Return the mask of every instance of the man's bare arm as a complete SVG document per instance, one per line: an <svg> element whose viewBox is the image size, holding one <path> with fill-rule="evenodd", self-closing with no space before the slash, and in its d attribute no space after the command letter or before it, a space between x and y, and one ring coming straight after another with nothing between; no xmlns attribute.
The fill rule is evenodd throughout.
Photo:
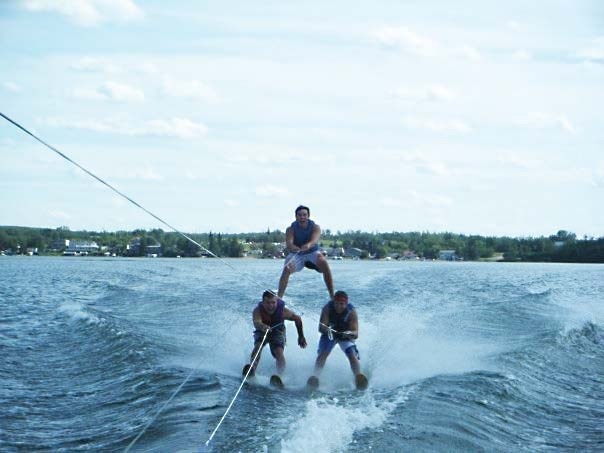
<svg viewBox="0 0 604 453"><path fill-rule="evenodd" d="M318 329L321 334L323 334L327 335L329 331L329 312L327 307L323 307L321 314L319 327Z"/></svg>
<svg viewBox="0 0 604 453"><path fill-rule="evenodd" d="M288 251L292 252L296 252L300 251L300 248L294 244L294 232L292 227L288 227L286 230L286 247Z"/></svg>
<svg viewBox="0 0 604 453"><path fill-rule="evenodd" d="M298 336L298 343L300 347L305 348L307 344L305 338L303 331L303 325L301 317L294 313L290 310L284 307L283 316L284 320L289 320L294 321L297 330Z"/></svg>
<svg viewBox="0 0 604 453"><path fill-rule="evenodd" d="M263 331L270 329L270 326L264 324L261 317L260 312L256 307L253 311L253 323L256 330Z"/></svg>

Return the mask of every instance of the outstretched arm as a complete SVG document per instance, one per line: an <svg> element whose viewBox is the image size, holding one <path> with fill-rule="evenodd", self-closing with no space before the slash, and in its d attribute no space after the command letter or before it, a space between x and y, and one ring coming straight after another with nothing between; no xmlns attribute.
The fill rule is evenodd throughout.
<svg viewBox="0 0 604 453"><path fill-rule="evenodd" d="M297 315L290 310L284 307L283 315L284 319L294 321L297 330L298 336L298 343L301 348L306 348L307 344L303 331L303 325L301 317Z"/></svg>

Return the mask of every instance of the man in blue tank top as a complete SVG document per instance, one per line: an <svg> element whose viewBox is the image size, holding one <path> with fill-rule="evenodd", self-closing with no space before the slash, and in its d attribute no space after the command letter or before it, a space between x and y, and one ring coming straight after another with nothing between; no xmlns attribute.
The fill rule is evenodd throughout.
<svg viewBox="0 0 604 453"><path fill-rule="evenodd" d="M348 296L346 292L342 291L337 291L333 299L324 306L321 313L319 328L321 335L318 348L314 371L314 377L318 377L330 353L335 346L339 345L341 349L346 355L349 361L351 369L357 380L361 372L359 358L359 354L354 340L358 338L358 318L357 313L353 305L348 302Z"/></svg>
<svg viewBox="0 0 604 453"><path fill-rule="evenodd" d="M289 226L286 231L286 247L289 253L285 260L285 264L279 281L278 298L283 297L291 274L299 271L306 267L316 270L323 274L323 278L331 299L334 295L332 276L328 262L324 255L319 250L319 243L321 232L320 227L309 218L310 214L309 208L301 205L297 207L295 211L296 221Z"/></svg>
<svg viewBox="0 0 604 453"><path fill-rule="evenodd" d="M303 331L303 326L301 318L286 307L284 301L276 297L272 291L266 290L262 296L262 301L257 304L252 313L252 318L255 329L254 334L254 347L250 357L251 363L259 350L269 343L271 353L276 360L277 374L281 375L285 368L286 363L284 353L284 349L286 342L286 337L285 320L294 321L298 335L298 343L301 348L305 348L307 344ZM251 367L250 376L255 375L255 370L260 360L260 353ZM250 366L249 364L244 367L244 374L246 374ZM262 342L267 331L266 341Z"/></svg>

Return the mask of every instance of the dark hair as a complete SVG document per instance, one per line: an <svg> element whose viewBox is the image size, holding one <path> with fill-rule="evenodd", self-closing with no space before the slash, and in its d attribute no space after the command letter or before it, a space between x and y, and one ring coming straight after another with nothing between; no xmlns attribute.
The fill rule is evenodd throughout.
<svg viewBox="0 0 604 453"><path fill-rule="evenodd" d="M334 295L334 299L336 299L340 297L345 299L348 300L348 296L346 292L345 291L337 290Z"/></svg>
<svg viewBox="0 0 604 453"><path fill-rule="evenodd" d="M307 210L309 217L310 215L310 210L307 206L301 205L300 205L296 208L295 213L297 215L299 211L303 209Z"/></svg>
<svg viewBox="0 0 604 453"><path fill-rule="evenodd" d="M263 299L268 298L272 298L276 296L276 295L273 291L269 290L265 290L262 295L262 297Z"/></svg>

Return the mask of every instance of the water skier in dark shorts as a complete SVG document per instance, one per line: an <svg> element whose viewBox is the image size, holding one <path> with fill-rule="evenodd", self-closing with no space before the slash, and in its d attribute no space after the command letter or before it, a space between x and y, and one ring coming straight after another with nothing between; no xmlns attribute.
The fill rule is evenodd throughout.
<svg viewBox="0 0 604 453"><path fill-rule="evenodd" d="M271 353L276 360L277 376L282 375L286 365L284 350L286 342L286 334L285 321L294 321L298 335L298 344L301 348L305 348L307 344L303 331L303 326L301 318L286 307L284 302L280 299L272 292L267 290L262 294L262 300L254 309L252 314L253 322L255 328L254 335L254 347L250 357L250 363L245 366L243 371L244 377L250 368L249 376L253 376L260 360L260 352L255 362L253 362L255 355L267 344L269 344ZM268 334L264 342L262 341L268 330Z"/></svg>

